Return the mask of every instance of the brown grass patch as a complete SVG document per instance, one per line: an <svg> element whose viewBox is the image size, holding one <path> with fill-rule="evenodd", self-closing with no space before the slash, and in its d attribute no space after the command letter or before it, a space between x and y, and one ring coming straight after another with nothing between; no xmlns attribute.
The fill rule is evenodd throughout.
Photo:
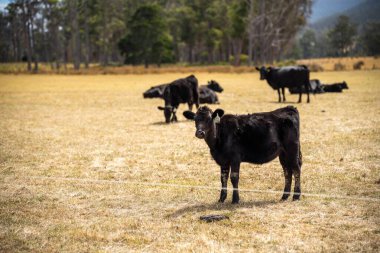
<svg viewBox="0 0 380 253"><path fill-rule="evenodd" d="M184 120L182 112L186 107L181 104L178 124L163 125L164 116L156 108L162 100L142 100L142 92L152 85L171 81L189 73L165 74L104 76L0 75L0 251L69 251L112 252L147 251L151 252L184 251L208 252L213 251L267 251L345 252L349 251L378 252L380 245L380 219L379 202L373 202L305 197L299 202L279 202L280 194L241 193L241 205L231 205L230 191L226 204L217 204L219 191L166 187L144 187L132 184L91 183L72 181L37 179L41 176L152 182L194 185L219 186L219 169L210 156L206 144L194 137L194 123ZM311 77L326 82L347 81L350 89L341 94L324 94L311 97L311 103L295 104L301 113L301 142L304 160L302 182L304 192L380 198L379 177L380 151L380 136L379 71L313 72ZM220 96L221 106L228 113L243 113L273 110L286 105L277 103L277 94L265 82L259 81L258 74L221 74L195 73L202 84L211 79L218 80L225 90ZM283 190L283 178L280 163L276 160L264 165L242 164L240 187L248 189ZM199 221L199 217L208 214L224 214L231 218L220 222L207 223ZM298 96L286 95L289 103L297 101Z"/></svg>
<svg viewBox="0 0 380 253"><path fill-rule="evenodd" d="M369 70L380 69L380 58L376 57L345 57L343 58L330 58L310 59L298 60L296 64L303 64L312 66L313 64L321 66L325 71L336 71L353 70L356 68L353 66L359 62L364 62L359 69L362 70ZM313 72L312 68L311 69Z"/></svg>

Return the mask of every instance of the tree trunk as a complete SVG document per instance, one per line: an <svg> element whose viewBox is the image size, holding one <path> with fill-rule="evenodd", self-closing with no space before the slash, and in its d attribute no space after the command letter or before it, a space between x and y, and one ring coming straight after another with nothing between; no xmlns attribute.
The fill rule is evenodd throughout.
<svg viewBox="0 0 380 253"><path fill-rule="evenodd" d="M188 60L191 65L193 62L193 45L191 44L189 44L188 49L189 50L188 53Z"/></svg>
<svg viewBox="0 0 380 253"><path fill-rule="evenodd" d="M27 69L28 71L32 71L32 48L30 34L30 21L27 14L28 8L24 2L21 7L22 12L22 16L24 27L23 27L27 50Z"/></svg>
<svg viewBox="0 0 380 253"><path fill-rule="evenodd" d="M253 30L254 32L253 25L253 10L254 0L250 0L249 5L249 9L248 28L248 66L252 66L252 62L253 46Z"/></svg>
<svg viewBox="0 0 380 253"><path fill-rule="evenodd" d="M233 45L232 43L234 58L234 66L240 66L240 57L242 49L242 46L243 42L241 38L237 38L233 39Z"/></svg>
<svg viewBox="0 0 380 253"><path fill-rule="evenodd" d="M260 24L260 30L259 28L260 34L260 61L263 66L266 62L265 49L266 49L265 40L265 18L263 18ZM265 0L260 0L260 5L259 7L261 16L265 17Z"/></svg>
<svg viewBox="0 0 380 253"><path fill-rule="evenodd" d="M79 70L80 66L80 39L79 35L78 18L77 8L78 4L77 5L77 0L71 0L69 1L69 5L71 20L71 24L72 32L71 30L72 38L72 46L73 58L74 68L75 70Z"/></svg>
<svg viewBox="0 0 380 253"><path fill-rule="evenodd" d="M84 3L84 12L85 20L84 24L85 40L85 58L84 56L85 68L87 69L89 66L91 50L90 47L89 32L88 19L89 21L88 4L88 0L85 0Z"/></svg>

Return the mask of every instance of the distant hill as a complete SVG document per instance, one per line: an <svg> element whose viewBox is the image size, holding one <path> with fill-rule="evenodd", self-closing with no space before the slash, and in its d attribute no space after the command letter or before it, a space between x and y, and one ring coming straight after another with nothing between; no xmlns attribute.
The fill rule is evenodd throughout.
<svg viewBox="0 0 380 253"><path fill-rule="evenodd" d="M349 16L351 22L358 24L360 26L370 21L375 21L380 22L380 0L363 0L365 1L360 1L358 5L352 7L345 11L334 14L325 18L320 19L315 22L310 24L309 27L315 30L320 32L331 28L336 24L337 19L340 15L344 15Z"/></svg>
<svg viewBox="0 0 380 253"><path fill-rule="evenodd" d="M365 1L366 0L314 0L313 3L312 9L312 13L308 21L309 25L316 22L324 18L334 15L334 14L343 12Z"/></svg>

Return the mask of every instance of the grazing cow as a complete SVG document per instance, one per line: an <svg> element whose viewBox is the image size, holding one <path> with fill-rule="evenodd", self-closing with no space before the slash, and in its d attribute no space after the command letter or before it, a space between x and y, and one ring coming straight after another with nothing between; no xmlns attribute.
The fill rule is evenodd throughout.
<svg viewBox="0 0 380 253"><path fill-rule="evenodd" d="M197 108L199 107L198 79L193 75L188 76L188 77L176 80L169 84L164 90L163 98L165 102L165 107L158 106L158 109L164 111L165 121L167 124L173 121L177 121L176 111L180 103L187 103L191 112L194 102Z"/></svg>
<svg viewBox="0 0 380 253"><path fill-rule="evenodd" d="M310 81L310 92L317 94L324 93L324 91L320 82L321 81L317 79L313 79L311 80ZM292 94L299 94L299 90L301 89L301 92L304 94L308 93L307 92L303 85L302 87L291 87L289 88L289 92Z"/></svg>
<svg viewBox="0 0 380 253"><path fill-rule="evenodd" d="M284 192L281 200L285 200L289 197L293 174L295 181L293 200L298 200L301 194L300 181L302 159L300 145L299 113L295 107L290 106L270 112L259 113L244 115L224 115L224 111L220 109L213 111L206 106L198 108L197 114L186 110L183 114L186 118L195 120L196 131L194 136L205 140L210 149L212 157L221 168L221 181L222 187L219 202L224 202L227 196L227 183L229 174L234 189L233 192L232 203L239 203L239 197L238 189L240 162L246 162L256 164L261 164L269 162L279 156L280 162L284 171L285 183Z"/></svg>
<svg viewBox="0 0 380 253"><path fill-rule="evenodd" d="M163 98L163 94L165 87L169 84L163 84L161 85L153 86L149 89L143 93L143 97L146 98Z"/></svg>
<svg viewBox="0 0 380 253"><path fill-rule="evenodd" d="M290 66L278 68L268 67L270 68L265 68L264 66L260 68L256 67L256 68L260 73L260 80L267 80L268 84L274 89L278 91L279 101L281 103L281 99L280 88L282 91L283 101L286 102L285 95L285 87L299 87L304 86L307 93L307 102L310 103L309 94L309 86L310 88L309 79L309 71L306 65L301 65L299 66ZM299 92L299 98L298 103L300 103L302 99L302 92Z"/></svg>
<svg viewBox="0 0 380 253"><path fill-rule="evenodd" d="M327 92L342 92L343 89L348 89L348 86L346 82L344 81L341 83L325 84L323 84L321 85L324 91Z"/></svg>

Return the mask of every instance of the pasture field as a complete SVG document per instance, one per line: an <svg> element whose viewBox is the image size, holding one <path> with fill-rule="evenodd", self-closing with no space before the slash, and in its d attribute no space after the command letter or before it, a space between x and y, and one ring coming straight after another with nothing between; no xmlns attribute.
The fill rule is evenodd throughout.
<svg viewBox="0 0 380 253"><path fill-rule="evenodd" d="M328 197L303 196L299 202L280 202L281 193L265 192L240 192L241 204L232 205L230 191L225 204L218 204L220 173L204 141L196 138L194 123L184 119L182 112L187 106L181 105L178 114L179 123L165 125L162 111L158 111L156 107L164 102L158 99L143 100L142 92L153 85L167 82L187 75L182 73L134 75L89 75L85 76L45 75L0 75L0 252L267 252L379 252L380 248L380 70L370 71L330 72L312 73L310 78L317 78L326 83L346 80L350 88L342 93L311 96L311 103L296 104L299 95L287 95L288 103L277 104L277 94L263 81L259 81L258 73L227 74L195 73L202 85L211 79L217 80L226 90L218 96L222 104L209 106L214 109L221 107L228 113L242 113L268 111L287 105L294 105L300 110L303 163L301 178L303 192L332 195ZM241 164L240 185L242 189L282 191L284 184L282 168L277 160L263 165ZM212 223L200 222L199 217L208 214L225 214L230 219ZM353 199L337 199L334 195L349 196ZM354 199L359 196L373 199ZM196 188L206 186L215 188Z"/></svg>
<svg viewBox="0 0 380 253"><path fill-rule="evenodd" d="M248 66L243 62L241 66L235 67L228 64L204 66L200 65L165 64L161 67L157 67L156 65L150 65L149 69L141 65L139 66L123 65L121 66L117 65L104 67L97 64L91 64L88 69L85 69L83 64L80 70L74 70L73 64L67 64L66 69L63 66L58 70L52 68L51 64L45 63L39 63L39 74L67 74L82 75L105 74L155 74L170 73L174 74L191 72L196 73L251 73L256 71L254 66ZM277 66L301 64L307 64L305 65L316 64L323 68L323 71L335 71L335 64L340 64L342 69L337 70L353 70L353 65L361 60L364 65L360 68L363 70L380 70L380 57L341 57L339 58L326 58L306 59L294 61L295 60L274 63L273 66ZM26 68L26 63L20 63L0 63L0 74L30 74ZM311 66L310 70L315 71Z"/></svg>

